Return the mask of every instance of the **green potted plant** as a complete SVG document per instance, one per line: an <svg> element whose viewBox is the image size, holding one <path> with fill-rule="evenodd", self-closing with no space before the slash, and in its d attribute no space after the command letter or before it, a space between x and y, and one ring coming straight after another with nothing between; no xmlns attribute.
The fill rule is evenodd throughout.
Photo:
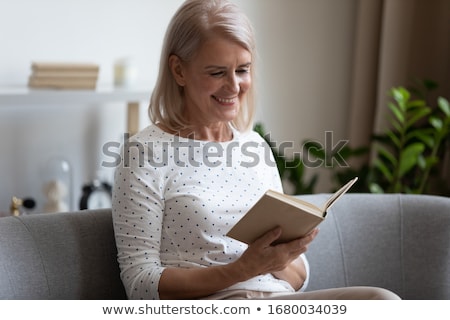
<svg viewBox="0 0 450 320"><path fill-rule="evenodd" d="M387 129L384 135L375 137L375 146L376 154L373 164L373 180L369 185L370 191L375 192L408 193L429 193L430 172L439 164L439 157L443 150L444 143L448 138L450 130L450 109L448 100L442 97L437 98L437 108L430 107L423 98L414 99L411 91L403 87L395 87L390 90L390 94L394 101L389 102L388 106L391 112L389 120L391 128Z"/></svg>
<svg viewBox="0 0 450 320"><path fill-rule="evenodd" d="M383 134L374 136L370 146L358 148L351 148L347 146L338 151L339 155L327 155L318 143L308 141L304 143L306 152L311 156L324 160L328 157L339 157L346 160L362 156L367 156L370 151L374 150L374 159L358 168L352 167L343 168L329 167L333 170L332 178L337 187L352 177L357 176L361 179L352 192L393 193L439 193L444 194L449 191L441 187L439 191L431 188L430 182L436 182L439 178L438 167L445 151L450 143L450 109L448 99L438 96L436 106L432 107L427 103L427 92L436 88L437 84L431 81L423 81L424 90L419 90L414 88L394 87L389 91L392 101L388 103L390 128L386 130ZM448 185L444 181L441 186Z"/></svg>

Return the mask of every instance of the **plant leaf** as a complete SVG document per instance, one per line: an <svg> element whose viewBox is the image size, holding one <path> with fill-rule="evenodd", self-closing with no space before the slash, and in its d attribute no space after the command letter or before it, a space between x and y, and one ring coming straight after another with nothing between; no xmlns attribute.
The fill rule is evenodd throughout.
<svg viewBox="0 0 450 320"><path fill-rule="evenodd" d="M369 189L371 193L381 194L385 192L384 191L379 184L375 183L370 183L369 185Z"/></svg>
<svg viewBox="0 0 450 320"><path fill-rule="evenodd" d="M420 108L426 106L426 102L423 100L421 99L418 99L410 101L407 103L408 109L413 108Z"/></svg>
<svg viewBox="0 0 450 320"><path fill-rule="evenodd" d="M439 158L436 156L430 156L425 158L426 166L428 167L432 167L438 163L439 162Z"/></svg>
<svg viewBox="0 0 450 320"><path fill-rule="evenodd" d="M435 116L431 116L429 120L431 125L438 131L440 132L443 128L443 121L439 118Z"/></svg>
<svg viewBox="0 0 450 320"><path fill-rule="evenodd" d="M396 136L395 133L390 130L389 129L386 133L386 134L391 140L397 148L399 148L401 147L401 143L399 137Z"/></svg>
<svg viewBox="0 0 450 320"><path fill-rule="evenodd" d="M406 102L409 101L410 97L410 95L409 91L405 88L401 86L400 87L394 88L391 90L391 94L393 97L397 102L402 110L405 110L406 108Z"/></svg>
<svg viewBox="0 0 450 320"><path fill-rule="evenodd" d="M374 165L383 175L390 183L393 181L393 176L391 172L386 166L385 164L378 159L375 159L374 164Z"/></svg>
<svg viewBox="0 0 450 320"><path fill-rule="evenodd" d="M423 83L426 89L429 90L433 90L437 88L438 88L438 86L437 82L436 82L432 80L427 79L423 80Z"/></svg>
<svg viewBox="0 0 450 320"><path fill-rule="evenodd" d="M395 130L395 131L399 132L403 132L404 130L403 125L403 121L402 123L396 120L394 117L390 116L389 118L388 116L388 120L391 125Z"/></svg>
<svg viewBox="0 0 450 320"><path fill-rule="evenodd" d="M426 169L427 163L425 158L422 154L420 155L419 156L417 162L418 166L423 170Z"/></svg>
<svg viewBox="0 0 450 320"><path fill-rule="evenodd" d="M424 151L425 147L426 146L422 143L418 142L419 143L414 143L408 146L402 151L400 155L399 166L399 177L401 178L417 164L419 155Z"/></svg>
<svg viewBox="0 0 450 320"><path fill-rule="evenodd" d="M404 115L401 109L394 104L395 103L390 102L388 105L389 108L395 116L400 123L402 123L406 120L405 119Z"/></svg>
<svg viewBox="0 0 450 320"><path fill-rule="evenodd" d="M444 113L447 117L450 117L450 107L449 102L446 98L440 97L438 99L438 105L439 107Z"/></svg>
<svg viewBox="0 0 450 320"><path fill-rule="evenodd" d="M397 160L395 156L387 149L382 146L379 146L378 151L380 155L381 155L388 160L391 164L395 166L397 164Z"/></svg>
<svg viewBox="0 0 450 320"><path fill-rule="evenodd" d="M405 140L408 142L412 139L416 138L426 144L429 148L433 148L435 144L435 140L433 134L433 130L422 129L418 129L409 133L405 136Z"/></svg>
<svg viewBox="0 0 450 320"><path fill-rule="evenodd" d="M414 112L411 112L412 114L410 118L408 120L406 124L407 129L408 128L413 125L418 121L427 115L431 112L431 109L427 107L424 108L415 110Z"/></svg>

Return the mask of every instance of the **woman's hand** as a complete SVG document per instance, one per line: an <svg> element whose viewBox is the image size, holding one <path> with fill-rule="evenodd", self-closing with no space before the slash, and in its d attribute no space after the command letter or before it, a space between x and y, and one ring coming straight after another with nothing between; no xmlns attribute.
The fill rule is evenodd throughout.
<svg viewBox="0 0 450 320"><path fill-rule="evenodd" d="M318 233L318 229L315 229L307 235L301 238L289 242L276 245L270 245L281 236L281 228L275 228L264 235L251 244L241 257L234 263L238 264L241 271L248 278L264 274L271 273L276 277L288 281L292 286L296 290L300 288L306 278L306 271L302 260L299 256L307 251L308 246Z"/></svg>

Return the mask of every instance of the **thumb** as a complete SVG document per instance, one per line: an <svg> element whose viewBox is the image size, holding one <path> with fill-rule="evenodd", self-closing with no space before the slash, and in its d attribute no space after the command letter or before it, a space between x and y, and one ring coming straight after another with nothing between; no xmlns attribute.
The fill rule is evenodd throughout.
<svg viewBox="0 0 450 320"><path fill-rule="evenodd" d="M267 232L259 238L253 242L255 243L253 244L257 244L262 246L265 247L269 246L276 240L281 236L282 231L281 227L277 227Z"/></svg>

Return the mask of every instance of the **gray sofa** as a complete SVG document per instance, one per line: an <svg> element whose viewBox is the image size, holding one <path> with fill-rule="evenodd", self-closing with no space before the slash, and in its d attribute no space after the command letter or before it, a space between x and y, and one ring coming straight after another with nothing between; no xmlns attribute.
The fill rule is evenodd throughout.
<svg viewBox="0 0 450 320"><path fill-rule="evenodd" d="M363 285L380 286L394 291L404 299L450 299L450 198L432 196L347 194L333 206L326 219L320 226L320 233L311 245L307 254L312 269L309 290L342 286ZM120 279L110 210L104 210L51 214L36 214L25 216L0 218L0 299L127 299ZM318 204L323 203L327 195L307 195L301 197Z"/></svg>

